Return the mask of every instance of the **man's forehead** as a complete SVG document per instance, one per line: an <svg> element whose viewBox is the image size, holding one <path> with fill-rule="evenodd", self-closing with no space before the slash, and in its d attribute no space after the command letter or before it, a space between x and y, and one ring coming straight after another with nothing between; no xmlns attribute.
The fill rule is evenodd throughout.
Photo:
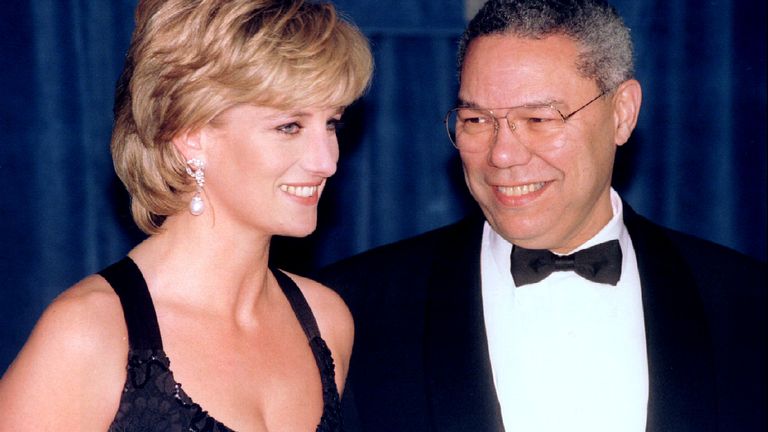
<svg viewBox="0 0 768 432"><path fill-rule="evenodd" d="M543 39L524 38L513 34L501 34L479 37L472 41L461 69L459 95L460 102L487 106L491 102L519 105L543 103L556 103L567 97L566 93L579 90L586 86L591 88L596 86L594 80L584 77L577 67L580 51L579 46L571 39L562 35L553 35Z"/></svg>

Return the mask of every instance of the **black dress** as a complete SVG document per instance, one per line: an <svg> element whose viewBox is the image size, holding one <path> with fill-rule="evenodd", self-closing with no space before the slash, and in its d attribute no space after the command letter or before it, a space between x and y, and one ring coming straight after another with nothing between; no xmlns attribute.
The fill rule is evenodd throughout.
<svg viewBox="0 0 768 432"><path fill-rule="evenodd" d="M183 390L181 384L176 382L170 369L170 362L163 349L156 313L145 281L139 269L130 258L126 257L98 273L110 283L120 298L128 330L129 346L126 382L121 397L119 408L109 432L140 432L148 431L177 432L198 431L221 432L232 430L210 416L202 407L191 400ZM341 431L340 401L334 378L334 365L330 351L321 337L313 314L300 290L290 278L279 270L271 270L292 307L306 335L320 372L324 404L323 413L316 432Z"/></svg>

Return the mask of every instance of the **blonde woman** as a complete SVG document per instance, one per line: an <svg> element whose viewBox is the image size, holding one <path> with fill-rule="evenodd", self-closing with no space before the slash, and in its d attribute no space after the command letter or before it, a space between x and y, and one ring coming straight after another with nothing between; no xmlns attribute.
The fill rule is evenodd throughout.
<svg viewBox="0 0 768 432"><path fill-rule="evenodd" d="M346 106L362 94L370 79L372 62L367 42L355 27L337 16L332 6L296 0L142 0L136 10L136 27L116 98L112 150L116 171L131 195L134 219L149 237L129 252L126 258L68 289L47 308L21 352L0 382L0 430L7 431L231 431L340 431L339 401L352 348L353 324L347 307L332 291L314 281L268 267L270 239L273 235L306 236L316 228L318 201L329 177L335 173L338 151L335 129Z"/></svg>

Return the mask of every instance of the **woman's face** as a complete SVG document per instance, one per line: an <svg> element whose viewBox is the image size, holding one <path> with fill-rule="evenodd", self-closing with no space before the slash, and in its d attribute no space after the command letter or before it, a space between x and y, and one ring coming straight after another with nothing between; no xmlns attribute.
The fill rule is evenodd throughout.
<svg viewBox="0 0 768 432"><path fill-rule="evenodd" d="M314 107L284 110L260 106L241 104L226 110L200 131L200 146L206 161L205 199L209 201L206 206L213 209L216 223L232 223L239 227L256 230L269 235L306 236L315 230L317 219L317 205L327 179L335 173L339 154L336 131L343 109L339 107Z"/></svg>

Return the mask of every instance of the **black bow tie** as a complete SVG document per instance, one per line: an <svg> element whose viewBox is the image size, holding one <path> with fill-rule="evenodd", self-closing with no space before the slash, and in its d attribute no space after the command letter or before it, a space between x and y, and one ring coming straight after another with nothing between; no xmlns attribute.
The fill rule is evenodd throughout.
<svg viewBox="0 0 768 432"><path fill-rule="evenodd" d="M616 285L620 278L621 274L622 252L618 240L612 240L565 256L559 256L547 250L531 250L513 246L511 257L511 272L517 287L538 282L544 279L554 271L574 271L582 277L595 282Z"/></svg>

